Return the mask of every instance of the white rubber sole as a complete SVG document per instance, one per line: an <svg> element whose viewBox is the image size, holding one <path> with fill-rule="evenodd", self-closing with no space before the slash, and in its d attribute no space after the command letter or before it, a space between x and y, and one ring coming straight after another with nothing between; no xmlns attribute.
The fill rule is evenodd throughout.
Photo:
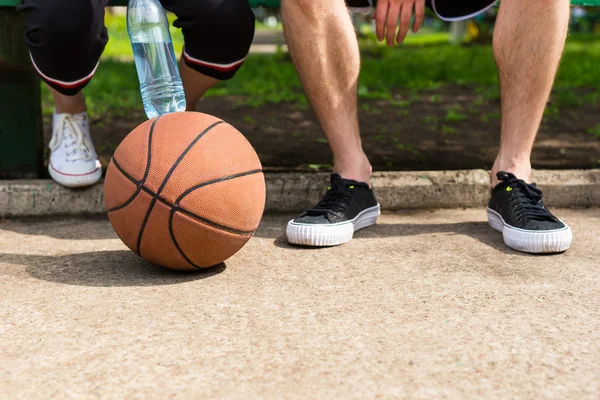
<svg viewBox="0 0 600 400"><path fill-rule="evenodd" d="M286 231L288 242L292 244L318 247L339 245L347 242L351 240L355 231L374 225L377 221L380 214L380 205L375 206L364 210L351 220L335 224L305 224L292 222L293 220L288 223Z"/></svg>
<svg viewBox="0 0 600 400"><path fill-rule="evenodd" d="M62 174L56 171L50 166L48 166L48 170L51 178L62 186L74 188L79 187L84 187L93 185L101 179L102 175L102 168L98 168L95 170L87 174L75 175L68 175Z"/></svg>
<svg viewBox="0 0 600 400"><path fill-rule="evenodd" d="M553 253L564 252L570 247L572 240L572 230L565 224L564 228L555 230L545 231L529 231L513 227L505 223L501 215L488 207L487 212L489 225L494 229L503 233L504 244L516 250L529 253Z"/></svg>

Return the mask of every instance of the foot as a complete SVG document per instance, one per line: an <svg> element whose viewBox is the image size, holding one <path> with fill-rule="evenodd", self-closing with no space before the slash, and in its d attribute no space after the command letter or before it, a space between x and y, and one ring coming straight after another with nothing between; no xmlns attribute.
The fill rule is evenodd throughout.
<svg viewBox="0 0 600 400"><path fill-rule="evenodd" d="M89 130L87 112L76 114L53 114L53 134L49 145L51 152L48 168L51 177L59 184L69 187L79 187L93 185L101 179L102 169L96 152L93 146Z"/></svg>
<svg viewBox="0 0 600 400"><path fill-rule="evenodd" d="M292 244L311 246L330 246L339 245L351 240L355 231L375 224L380 214L380 207L376 200L374 193L368 184L342 178L337 174L331 174L331 184L328 188L326 193L314 208L306 210L293 220L289 222L286 231L288 242Z"/></svg>
<svg viewBox="0 0 600 400"><path fill-rule="evenodd" d="M488 221L491 227L503 233L503 238L506 245L516 250L529 253L552 253L566 251L570 246L572 239L572 233L569 227L550 212L544 205L542 201L542 192L533 184L528 184L524 181L516 178L512 173L500 172L496 175L500 183L493 188L487 211L488 215Z"/></svg>
<svg viewBox="0 0 600 400"><path fill-rule="evenodd" d="M530 154L526 153L525 155L519 155L510 157L506 157L499 154L496 159L492 167L490 176L491 186L493 188L502 182L498 177L498 172L503 171L509 171L514 175L519 177L519 179L523 180L527 183L531 183L531 171Z"/></svg>

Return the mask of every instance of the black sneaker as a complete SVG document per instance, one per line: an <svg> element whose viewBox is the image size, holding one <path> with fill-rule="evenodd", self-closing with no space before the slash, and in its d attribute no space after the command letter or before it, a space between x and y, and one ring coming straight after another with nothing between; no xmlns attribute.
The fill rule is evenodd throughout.
<svg viewBox="0 0 600 400"><path fill-rule="evenodd" d="M552 253L566 251L570 246L572 239L571 229L563 222L553 215L544 205L542 201L542 192L533 184L528 184L508 172L500 172L496 175L501 182L493 188L487 211L488 215L488 221L491 227L503 233L503 238L506 245L516 250L531 253Z"/></svg>
<svg viewBox="0 0 600 400"><path fill-rule="evenodd" d="M375 224L380 214L380 207L376 200L373 190L367 184L341 178L339 174L331 174L331 184L328 188L326 193L314 208L306 210L296 218L288 223L286 231L288 242L292 244L312 246L330 246L339 245L351 240L355 231Z"/></svg>

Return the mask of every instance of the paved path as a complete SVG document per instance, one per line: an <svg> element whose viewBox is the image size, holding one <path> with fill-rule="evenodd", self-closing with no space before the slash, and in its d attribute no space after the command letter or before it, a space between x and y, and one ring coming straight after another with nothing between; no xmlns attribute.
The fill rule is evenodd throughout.
<svg viewBox="0 0 600 400"><path fill-rule="evenodd" d="M128 398L194 399L205 398L463 398L600 398L600 209L559 211L575 231L575 243L568 253L554 256L530 256L511 251L501 244L500 235L488 228L481 210L452 210L385 215L378 226L357 234L357 239L342 247L313 250L288 247L282 237L285 217L267 216L255 239L225 264L209 272L190 274L175 273L149 265L124 248L107 221L0 222L0 397L13 399Z"/></svg>
<svg viewBox="0 0 600 400"><path fill-rule="evenodd" d="M277 52L278 46L283 46L281 50L287 51L287 46L285 43L285 39L282 31L266 30L257 30L252 44L250 48L250 53L272 54Z"/></svg>

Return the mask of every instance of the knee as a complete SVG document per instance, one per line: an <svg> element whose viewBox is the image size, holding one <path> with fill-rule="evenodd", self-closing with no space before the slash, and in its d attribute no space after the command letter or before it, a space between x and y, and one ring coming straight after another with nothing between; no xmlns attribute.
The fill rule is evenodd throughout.
<svg viewBox="0 0 600 400"><path fill-rule="evenodd" d="M179 6L184 8L174 10L178 17L173 26L181 28L187 48L198 48L209 49L208 52L236 53L236 57L245 57L249 50L254 37L255 23L254 15L248 4L248 0L216 0L182 2ZM223 58L229 58L227 54L223 54Z"/></svg>
<svg viewBox="0 0 600 400"><path fill-rule="evenodd" d="M89 46L91 39L100 37L103 33L103 16L97 12L89 1L82 1L56 0L51 2L47 1L38 1L34 9L27 16L27 36L32 43L39 45L56 45L62 47L69 47L76 44Z"/></svg>
<svg viewBox="0 0 600 400"><path fill-rule="evenodd" d="M103 23L103 9L99 1L63 0L22 0L22 4L17 8L26 14L26 24L25 41L29 48L33 63L43 80L56 90L65 95L74 95L85 86L91 78L108 38Z"/></svg>
<svg viewBox="0 0 600 400"><path fill-rule="evenodd" d="M174 25L181 28L185 39L184 59L188 66L204 74L219 80L224 80L232 78L242 64L248 53L254 36L254 15L248 4L248 0L208 0L204 1L190 0L189 6L181 10L174 10L178 17ZM183 6L186 2L181 2L179 6Z"/></svg>

